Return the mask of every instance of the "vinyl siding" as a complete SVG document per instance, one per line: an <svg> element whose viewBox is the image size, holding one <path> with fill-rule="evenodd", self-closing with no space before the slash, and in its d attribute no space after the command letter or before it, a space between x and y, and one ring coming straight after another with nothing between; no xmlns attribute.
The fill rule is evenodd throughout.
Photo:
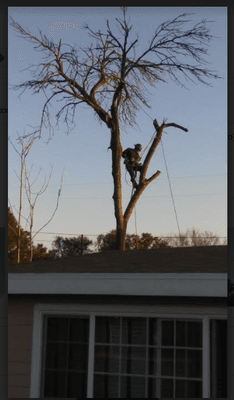
<svg viewBox="0 0 234 400"><path fill-rule="evenodd" d="M28 301L9 301L8 304L8 398L29 398L31 364L31 348L32 334L33 312L35 303Z"/></svg>

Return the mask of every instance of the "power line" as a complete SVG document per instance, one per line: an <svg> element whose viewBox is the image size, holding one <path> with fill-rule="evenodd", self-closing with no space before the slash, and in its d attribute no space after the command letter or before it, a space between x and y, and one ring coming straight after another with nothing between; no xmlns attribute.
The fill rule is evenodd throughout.
<svg viewBox="0 0 234 400"><path fill-rule="evenodd" d="M84 185L92 185L107 184L111 184L114 182L110 181L112 182L87 182L77 183L63 184L63 186L67 186ZM204 177L219 176L223 176L227 174L212 174L210 175L197 175L182 177L174 177L170 179L188 179L200 177ZM61 186L58 184L56 185L50 185L50 187ZM168 178L158 178L161 180L165 180Z"/></svg>
<svg viewBox="0 0 234 400"><path fill-rule="evenodd" d="M82 236L80 235L87 236L99 236L99 234L85 234L69 233L63 233L47 232L39 232L39 234L48 234L65 235L69 235ZM157 237L164 238L177 238L177 236L170 237L166 236L159 236ZM195 237L198 238L210 238L210 236L206 237L207 236L202 236L200 237ZM223 237L219 237L215 235L214 236L214 237L221 238L227 238L227 236ZM36 233L36 231L34 231L31 233Z"/></svg>
<svg viewBox="0 0 234 400"><path fill-rule="evenodd" d="M201 194L181 195L174 195L174 197L190 197L203 196L216 195L226 196L226 193L203 193ZM63 197L63 199L64 199L89 200L89 199L96 200L111 199L108 197ZM145 199L152 198L166 198L169 196L165 195L160 195L162 196L145 196ZM128 196L123 196L123 198L128 198ZM48 196L46 197L50 197L52 196Z"/></svg>

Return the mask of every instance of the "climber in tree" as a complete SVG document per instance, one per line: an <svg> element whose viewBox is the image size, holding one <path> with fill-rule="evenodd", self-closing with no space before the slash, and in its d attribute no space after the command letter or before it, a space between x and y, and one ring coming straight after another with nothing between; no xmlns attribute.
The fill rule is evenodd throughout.
<svg viewBox="0 0 234 400"><path fill-rule="evenodd" d="M141 158L139 154L139 153L142 149L142 148L141 144L136 144L134 149L131 148L127 148L124 152L123 150L122 156L124 159L125 166L131 177L131 181L135 189L137 188L136 177L137 171L141 172L142 168L142 166L139 162Z"/></svg>

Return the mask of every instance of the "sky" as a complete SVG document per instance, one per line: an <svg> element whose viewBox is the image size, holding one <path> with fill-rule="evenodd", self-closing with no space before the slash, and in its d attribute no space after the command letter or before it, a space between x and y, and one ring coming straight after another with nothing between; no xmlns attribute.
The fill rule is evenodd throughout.
<svg viewBox="0 0 234 400"><path fill-rule="evenodd" d="M163 147L175 205L175 213L161 143L157 148L148 170L147 178L160 169L161 175L148 186L137 203L135 211L129 219L127 234L148 232L155 236L178 235L177 215L180 232L193 228L203 231L209 231L220 237L227 237L227 7L128 7L128 13L132 27L130 42L139 35L138 55L144 51L158 26L163 22L170 20L185 12L194 13L188 17L191 21L185 26L190 28L205 18L211 35L215 36L207 46L208 53L205 57L207 63L204 67L217 73L223 79L208 79L209 86L197 82L185 81L182 75L177 75L187 87L183 89L167 75L163 76L167 83L160 82L154 87L149 88L151 94L148 98L151 108L142 108L137 115L135 128L127 126L121 131L121 141L123 149L141 143L144 150L154 133L152 119L156 118L161 125L163 118L188 128L188 132L170 127L163 134ZM110 131L94 117L92 109L82 105L76 108L74 129L68 134L63 115L57 127L55 116L65 103L54 100L50 108L51 120L55 134L48 144L49 130L44 126L41 139L36 140L26 159L26 167L29 172L32 166L31 183L40 174L32 189L33 193L38 192L53 167L52 176L47 189L37 200L35 207L33 232L40 230L50 219L56 207L62 172L65 167L62 190L57 211L52 220L34 239L34 244L41 243L49 249L56 236L70 237L84 235L95 241L99 234L105 234L116 227L113 198L113 181L111 173L111 150L107 150L110 143ZM117 7L8 7L8 15L35 36L39 37L39 28L47 38L58 44L59 40L72 46L87 46L93 41L82 27L85 22L94 30L106 28L106 18L115 31L116 18L121 18L121 10ZM19 97L22 89L15 91L10 89L10 85L14 85L33 79L30 70L24 70L32 64L39 65L42 61L43 52L34 49L35 44L21 37L9 23L8 34L9 83L8 100L8 134L19 153L21 149L17 141L17 134L31 133L40 123L42 109L46 99L43 93L34 94L28 89ZM8 148L8 197L16 218L19 209L20 185L16 174L20 175L20 158L9 141ZM123 212L131 196L131 181L122 164ZM29 215L28 200L24 191L22 214L26 219ZM23 217L22 229L30 229ZM69 47L64 46L61 51L68 51Z"/></svg>

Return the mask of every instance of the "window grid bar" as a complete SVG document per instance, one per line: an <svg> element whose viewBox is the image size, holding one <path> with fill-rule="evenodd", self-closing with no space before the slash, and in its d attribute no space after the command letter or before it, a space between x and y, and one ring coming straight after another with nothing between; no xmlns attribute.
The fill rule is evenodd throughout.
<svg viewBox="0 0 234 400"><path fill-rule="evenodd" d="M145 378L145 398L148 398L148 352L149 336L149 319L147 316L146 321L146 361Z"/></svg>
<svg viewBox="0 0 234 400"><path fill-rule="evenodd" d="M188 321L185 321L185 342L187 346L188 343ZM188 364L188 356L187 358L188 354L187 349L185 351L185 368L187 368ZM186 381L185 390L185 398L187 398L187 388L188 386Z"/></svg>
<svg viewBox="0 0 234 400"><path fill-rule="evenodd" d="M203 318L203 360L202 364L203 372L202 370L203 386L202 390L203 394L203 398L210 398L210 346L209 325L209 317L205 316Z"/></svg>
<svg viewBox="0 0 234 400"><path fill-rule="evenodd" d="M122 315L120 318L120 336L119 347L120 345L119 352L119 368L118 385L118 398L121 398L121 371L122 355Z"/></svg>
<svg viewBox="0 0 234 400"><path fill-rule="evenodd" d="M216 329L217 321L215 318L214 320L210 320L210 325L209 325L211 332L210 334L212 335L212 347L210 353L210 358L212 355L212 365L210 373L212 377L212 382L210 378L210 386L211 394L213 398L216 398L216 390L217 370L217 365L216 348L215 346L217 342L217 337L216 339L217 331Z"/></svg>
<svg viewBox="0 0 234 400"><path fill-rule="evenodd" d="M158 318L157 321L156 325L157 327L157 341L156 360L156 398L160 398L161 396L161 379L158 377L161 376L161 325L162 319Z"/></svg>
<svg viewBox="0 0 234 400"><path fill-rule="evenodd" d="M45 375L46 357L47 339L47 331L48 317L44 315L43 320L43 338L44 340L42 358L42 369L43 373L41 373L41 383L40 398L44 398L44 387Z"/></svg>
<svg viewBox="0 0 234 400"><path fill-rule="evenodd" d="M95 335L95 315L91 313L89 320L89 340L88 359L88 368L87 387L87 398L93 398L93 390L94 370L94 355Z"/></svg>
<svg viewBox="0 0 234 400"><path fill-rule="evenodd" d="M194 350L194 349L198 350L202 350L204 348L200 347L195 347L179 346L177 347L176 345L176 349L187 350ZM142 345L137 345L122 344L122 347L127 347L142 348ZM168 346L162 345L164 346L159 346L163 349L174 349L174 346ZM96 345L108 345L108 343L97 342ZM148 345L149 348L155 348L158 346L154 345ZM118 344L114 344L115 347ZM56 343L58 343L57 341ZM71 343L73 343L72 341Z"/></svg>
<svg viewBox="0 0 234 400"><path fill-rule="evenodd" d="M68 340L66 344L66 370L68 370L69 355L70 339L70 322L71 318L69 316L68 321ZM67 392L68 384L67 380L68 382L68 374L66 371L65 388L66 397L68 395Z"/></svg>
<svg viewBox="0 0 234 400"><path fill-rule="evenodd" d="M117 375L117 373L99 372L95 373L98 375L102 375L115 376ZM119 374L124 377L126 376L139 377L145 377L145 375L135 374L129 374L125 373L127 374ZM202 381L202 378L196 378L190 377L186 380L197 381ZM176 377L176 380L185 380L186 377ZM175 377L173 376L169 376L169 375L165 378L172 379ZM156 378L155 377L155 375L148 375L148 377ZM159 375L158 377L163 379L165 376Z"/></svg>
<svg viewBox="0 0 234 400"><path fill-rule="evenodd" d="M174 355L173 364L173 376L174 374L173 379L173 398L175 398L175 387L176 383L175 381L176 367L175 363L176 357L176 321L174 318L173 322L174 334L173 351L173 357Z"/></svg>

